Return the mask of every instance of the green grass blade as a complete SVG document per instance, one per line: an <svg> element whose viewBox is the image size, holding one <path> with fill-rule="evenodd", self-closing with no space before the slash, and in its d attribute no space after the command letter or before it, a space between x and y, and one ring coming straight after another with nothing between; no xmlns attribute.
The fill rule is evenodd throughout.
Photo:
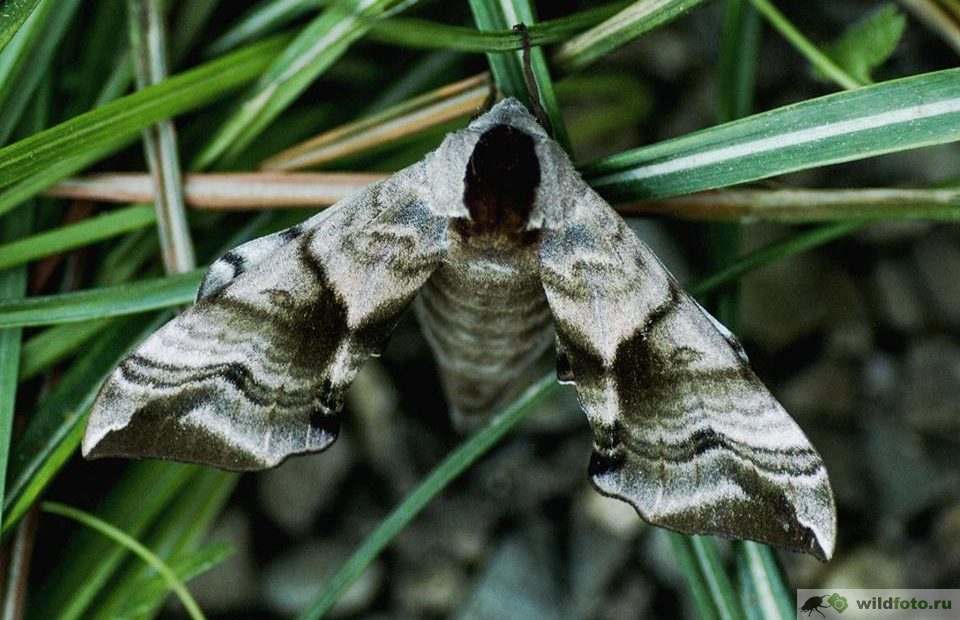
<svg viewBox="0 0 960 620"><path fill-rule="evenodd" d="M154 191L154 208L163 261L167 273L181 273L196 268L196 260L187 220L177 140L172 120L167 119L145 128L143 132L143 142ZM142 89L161 82L167 77L167 36L159 0L128 0L127 5L131 48L138 88ZM210 7L212 2L204 5Z"/></svg>
<svg viewBox="0 0 960 620"><path fill-rule="evenodd" d="M513 29L484 31L473 28L448 25L426 20L409 18L391 18L373 24L368 35L369 40L387 44L420 49L443 49L467 52L508 52L522 49L523 37ZM621 1L577 12L569 16L543 22L527 24L531 46L542 46L561 42L613 15L627 4Z"/></svg>
<svg viewBox="0 0 960 620"><path fill-rule="evenodd" d="M718 70L718 116L723 123L747 116L753 111L753 105L760 34L760 23L759 14L753 9L748 0L727 0L725 10Z"/></svg>
<svg viewBox="0 0 960 620"><path fill-rule="evenodd" d="M742 606L749 618L759 620L790 620L795 618L794 600L791 592L787 587L773 551L770 547L749 541L735 542L737 570L740 597Z"/></svg>
<svg viewBox="0 0 960 620"><path fill-rule="evenodd" d="M329 4L331 0L263 0L252 8L226 31L211 43L205 50L205 54L209 56L216 56L278 29L288 24L297 18L302 16Z"/></svg>
<svg viewBox="0 0 960 620"><path fill-rule="evenodd" d="M193 169L205 169L224 157L235 157L248 145L322 73L347 51L350 45L368 31L370 20L401 4L402 0L343 0L332 5L303 29L266 70L233 113L220 128L194 162Z"/></svg>
<svg viewBox="0 0 960 620"><path fill-rule="evenodd" d="M144 128L160 120L195 108L214 100L254 79L267 67L286 41L284 36L253 45L170 78L161 83L129 95L0 149L0 187L7 187L38 173L66 159L80 158L107 145L116 148L132 139ZM64 177L75 169L71 171L60 170Z"/></svg>
<svg viewBox="0 0 960 620"><path fill-rule="evenodd" d="M691 537L674 532L664 531L669 541L674 554L674 558L684 576L693 600L694 607L697 611L697 617L701 620L719 620L720 614L710 594L709 585L694 555Z"/></svg>
<svg viewBox="0 0 960 620"><path fill-rule="evenodd" d="M742 620L744 615L739 603L739 599L734 591L725 569L720 560L715 540L711 537L703 536L691 536L690 541L694 558L700 568L714 606L721 620Z"/></svg>
<svg viewBox="0 0 960 620"><path fill-rule="evenodd" d="M17 393L17 380L20 370L21 342L22 333L19 328L0 330L0 503L4 498L4 488L10 447ZM27 289L27 274L25 268L16 268L0 272L0 299L13 300L24 297ZM30 230L33 217L29 211L23 211L0 218L0 238L5 239L18 238ZM0 526L4 521L5 514L0 509Z"/></svg>
<svg viewBox="0 0 960 620"><path fill-rule="evenodd" d="M596 26L569 41L559 48L554 56L554 61L562 71L569 72L583 69L602 57L644 33L670 22L700 4L704 0L638 0Z"/></svg>
<svg viewBox="0 0 960 620"><path fill-rule="evenodd" d="M847 73L828 56L809 40L768 0L751 0L754 6L771 24L786 39L821 73L845 89L855 89L862 85Z"/></svg>
<svg viewBox="0 0 960 620"><path fill-rule="evenodd" d="M18 34L17 38L27 34L25 43L19 47L17 57L6 76L10 79L0 82L0 144L5 144L12 134L23 113L31 102L38 86L48 72L48 68L61 41L74 18L80 5L80 0L44 0ZM5 51L14 51L12 45Z"/></svg>
<svg viewBox="0 0 960 620"><path fill-rule="evenodd" d="M210 468L201 468L182 492L173 498L171 503L155 521L144 541L158 556L168 560L177 573L186 577L179 567L189 568L191 575L208 568L225 557L221 546L198 548L210 526L228 500L239 479L238 475ZM128 561L118 574L118 578L104 589L103 600L88 611L87 617L99 620L109 620L113 618L150 616L162 603L169 591L166 583L149 567ZM130 495L126 500L134 505L139 501L137 495ZM155 467L167 466L162 463L151 463ZM219 551L210 557L218 547Z"/></svg>
<svg viewBox="0 0 960 620"><path fill-rule="evenodd" d="M91 620L114 620L118 618L153 618L170 594L169 586L162 576L148 566L143 566L151 573L143 575L139 581L133 583L129 595L116 610L90 615ZM190 552L174 556L165 562L183 583L216 567L226 560L234 553L234 549L228 543L210 543Z"/></svg>
<svg viewBox="0 0 960 620"><path fill-rule="evenodd" d="M315 620L323 616L335 603L339 597L363 572L370 563L386 546L447 484L458 476L472 463L494 445L550 393L557 389L555 377L548 375L529 388L520 398L495 417L480 431L474 434L443 460L365 540L343 566L328 582L321 596L300 616L300 620Z"/></svg>
<svg viewBox="0 0 960 620"><path fill-rule="evenodd" d="M487 57L495 83L503 95L515 97L530 107L530 101L528 96L520 62L516 55L496 54L488 53ZM502 31L511 29L515 24L508 24L497 0L470 0L469 4L478 29L482 31Z"/></svg>
<svg viewBox="0 0 960 620"><path fill-rule="evenodd" d="M76 155L68 156L50 163L50 165L22 179L0 192L0 214L5 213L39 194L50 186L118 150L136 139L137 134L132 134L116 136L112 139L104 141L92 148L79 151Z"/></svg>
<svg viewBox="0 0 960 620"><path fill-rule="evenodd" d="M896 50L906 29L906 17L892 4L883 4L862 19L848 27L840 37L825 49L825 53L850 76L860 84L873 83L872 72L883 65Z"/></svg>
<svg viewBox="0 0 960 620"><path fill-rule="evenodd" d="M866 223L862 221L851 221L819 226L793 235L784 240L775 242L746 254L702 280L688 289L691 294L699 296L736 281L748 272L782 258L807 251L848 235L864 227Z"/></svg>
<svg viewBox="0 0 960 620"><path fill-rule="evenodd" d="M7 477L8 490L4 502L4 511L8 516L3 526L3 534L25 512L77 447L82 436L83 422L103 380L119 360L133 345L158 327L159 323L143 317L131 317L117 323L115 327L91 345L63 375L60 381L46 396L29 417L29 424L12 449Z"/></svg>
<svg viewBox="0 0 960 620"><path fill-rule="evenodd" d="M672 196L757 180L793 171L960 140L960 69L950 69L891 81L802 102L603 159L585 167L585 176L595 188L613 199L631 199Z"/></svg>
<svg viewBox="0 0 960 620"><path fill-rule="evenodd" d="M4 49L10 41L17 33L21 27L34 11L40 0L5 0L0 15L0 50Z"/></svg>
<svg viewBox="0 0 960 620"><path fill-rule="evenodd" d="M204 271L202 269L169 277L146 280L104 288L46 296L37 296L20 301L0 302L0 328L23 326L47 325L133 314L192 303Z"/></svg>
<svg viewBox="0 0 960 620"><path fill-rule="evenodd" d="M52 230L21 238L16 241L0 244L0 269L6 268L87 245L147 227L155 223L156 219L152 208L143 206L134 206L121 209Z"/></svg>
<svg viewBox="0 0 960 620"><path fill-rule="evenodd" d="M537 22L532 6L528 0L469 0L478 29L488 31L507 30L519 24L531 27ZM530 52L530 68L539 93L538 98L551 126L550 130L556 140L569 152L571 148L565 124L561 115L553 83L543 50L534 47ZM523 51L516 51L505 54L486 54L496 83L503 95L515 97L526 105L531 111L535 109L524 76Z"/></svg>
<svg viewBox="0 0 960 620"><path fill-rule="evenodd" d="M127 552L92 532L81 532L71 538L62 554L63 559L33 598L31 608L34 617L67 620L86 617L86 611L126 557ZM197 466L168 463L138 462L130 465L125 475L112 488L97 510L98 514L131 536L140 537L162 513L165 505L186 487L199 471Z"/></svg>
<svg viewBox="0 0 960 620"><path fill-rule="evenodd" d="M109 327L113 321L108 320L95 320L57 325L35 335L25 341L21 350L19 381L23 382L39 375L77 350L86 342Z"/></svg>
<svg viewBox="0 0 960 620"><path fill-rule="evenodd" d="M100 533L135 554L152 567L161 575L182 602L189 616L195 620L204 620L204 615L187 589L170 567L147 548L118 528L86 512L59 503L47 501L43 503L42 508L46 512L70 518Z"/></svg>

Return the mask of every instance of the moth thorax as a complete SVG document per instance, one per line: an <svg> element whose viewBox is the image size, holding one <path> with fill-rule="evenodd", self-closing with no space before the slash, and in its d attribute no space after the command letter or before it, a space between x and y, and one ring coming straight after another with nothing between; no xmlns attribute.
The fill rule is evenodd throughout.
<svg viewBox="0 0 960 620"><path fill-rule="evenodd" d="M541 177L540 167L533 138L523 131L512 126L500 124L489 129L481 135L468 162L464 180L464 202L470 214L470 223L465 225L465 232L472 235L513 235L522 233L525 229L533 207Z"/></svg>

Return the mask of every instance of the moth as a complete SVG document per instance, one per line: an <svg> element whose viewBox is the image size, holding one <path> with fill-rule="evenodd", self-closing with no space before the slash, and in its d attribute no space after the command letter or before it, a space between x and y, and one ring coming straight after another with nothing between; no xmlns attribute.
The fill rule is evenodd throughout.
<svg viewBox="0 0 960 620"><path fill-rule="evenodd" d="M344 392L366 358L380 354L402 313L411 305L436 358L454 415L463 422L481 418L514 396L516 378L555 342L558 380L574 385L595 436L588 473L599 492L629 502L646 522L681 532L751 539L829 558L834 546L836 521L833 497L823 462L801 430L750 369L744 350L732 334L688 295L618 215L580 177L568 157L518 101L506 98L464 129L451 134L426 158L292 228L242 244L212 264L201 284L195 305L154 333L111 373L94 405L81 449L86 457L153 457L206 464L234 471L270 468L292 455L324 450L337 438Z"/></svg>

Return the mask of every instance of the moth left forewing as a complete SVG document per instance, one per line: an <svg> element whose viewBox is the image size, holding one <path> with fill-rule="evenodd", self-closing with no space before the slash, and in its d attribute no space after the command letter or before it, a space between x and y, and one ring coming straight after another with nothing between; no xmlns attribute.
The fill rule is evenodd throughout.
<svg viewBox="0 0 960 620"><path fill-rule="evenodd" d="M436 216L417 190L418 169L413 167L332 208L330 215L312 221L266 255L262 250L278 238L238 248L245 261L242 270L218 269L197 304L153 334L109 376L94 406L83 444L84 455L152 457L210 464L229 469L257 469L276 465L291 454L323 450L336 438L342 394L366 356L377 354L401 313L444 256L446 217Z"/></svg>
<svg viewBox="0 0 960 620"><path fill-rule="evenodd" d="M595 449L590 468L591 477L600 491L629 501L648 522L688 533L712 533L776 544L826 557L832 553L835 525L833 500L823 463L802 432L748 367L745 355L733 336L681 290L651 251L642 244L608 205L587 189L561 225L545 231L541 246L542 281L556 321L560 355L558 365L574 383L595 432Z"/></svg>

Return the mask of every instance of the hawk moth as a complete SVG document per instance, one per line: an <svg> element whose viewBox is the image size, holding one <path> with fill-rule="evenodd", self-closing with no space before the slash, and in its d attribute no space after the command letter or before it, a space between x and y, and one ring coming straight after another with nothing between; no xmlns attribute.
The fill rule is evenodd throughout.
<svg viewBox="0 0 960 620"><path fill-rule="evenodd" d="M506 99L462 130L451 134L426 158L292 228L245 243L216 260L203 279L195 305L152 335L111 373L95 403L82 445L84 456L155 457L202 463L233 470L272 468L291 455L323 450L337 438L343 394L366 357L378 355L402 313L411 304L436 357L453 411L464 420L494 410L512 392L511 380L556 342L558 380L573 384L596 437L588 473L599 492L630 502L646 522L679 531L752 539L830 558L835 540L835 508L824 464L801 430L753 373L738 340L687 294L625 223L581 178L565 153L516 100Z"/></svg>

